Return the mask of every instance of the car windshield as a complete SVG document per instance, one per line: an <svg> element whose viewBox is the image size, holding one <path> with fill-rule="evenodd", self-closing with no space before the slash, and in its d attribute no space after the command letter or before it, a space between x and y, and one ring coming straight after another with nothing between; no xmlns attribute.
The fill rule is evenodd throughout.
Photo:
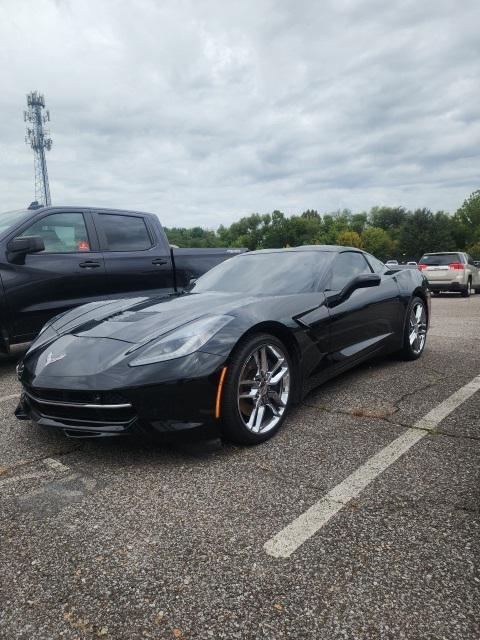
<svg viewBox="0 0 480 640"><path fill-rule="evenodd" d="M192 289L193 294L208 291L235 292L250 294L280 295L311 292L316 290L319 280L329 263L334 253L317 251L286 251L284 252L258 253L246 254L227 260L206 273L197 281Z"/></svg>
<svg viewBox="0 0 480 640"><path fill-rule="evenodd" d="M11 226L20 221L26 216L28 212L23 209L21 210L10 211L4 212L0 212L0 236L9 230Z"/></svg>
<svg viewBox="0 0 480 640"><path fill-rule="evenodd" d="M444 266L448 265L452 263L456 263L461 262L460 254L454 253L446 253L444 254L439 254L425 255L421 258L420 263L430 266Z"/></svg>

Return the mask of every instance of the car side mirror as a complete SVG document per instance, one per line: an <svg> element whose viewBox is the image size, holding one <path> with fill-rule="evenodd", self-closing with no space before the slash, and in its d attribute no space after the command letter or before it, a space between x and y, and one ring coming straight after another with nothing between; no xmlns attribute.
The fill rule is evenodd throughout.
<svg viewBox="0 0 480 640"><path fill-rule="evenodd" d="M381 277L377 274L373 273L364 273L366 274L361 274L352 279L344 288L340 296L344 299L353 293L356 289L374 287L379 286L381 281Z"/></svg>
<svg viewBox="0 0 480 640"><path fill-rule="evenodd" d="M17 263L21 263L24 259L26 255L40 252L45 250L44 240L39 236L20 236L12 239L7 246L7 251L9 255L9 261Z"/></svg>

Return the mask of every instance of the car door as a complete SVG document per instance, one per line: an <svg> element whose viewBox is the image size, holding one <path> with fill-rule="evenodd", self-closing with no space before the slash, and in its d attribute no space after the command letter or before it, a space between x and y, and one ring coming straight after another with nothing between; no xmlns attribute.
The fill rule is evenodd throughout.
<svg viewBox="0 0 480 640"><path fill-rule="evenodd" d="M332 264L326 287L327 304L330 317L330 356L333 366L341 368L370 355L393 343L402 329L404 312L400 299L400 293L395 276L384 267L382 274L372 268L362 252L347 251L338 254ZM380 284L372 287L354 289L348 296L342 296L342 292L355 277L362 274L369 274L376 272L380 277Z"/></svg>
<svg viewBox="0 0 480 640"><path fill-rule="evenodd" d="M30 340L38 333L46 321L63 311L86 302L102 299L106 290L106 280L103 256L99 251L97 235L89 212L78 210L58 211L42 214L19 229L14 236L40 236L46 248L41 252L27 255L19 263L7 262L3 270L3 280L10 321L10 333L15 341Z"/></svg>
<svg viewBox="0 0 480 640"><path fill-rule="evenodd" d="M99 234L100 242L103 252L108 283L109 297L113 298L121 296L136 295L148 295L172 292L174 287L173 270L169 246L164 243L157 235L148 215L144 215L125 212L109 212L97 211L95 215L95 223Z"/></svg>

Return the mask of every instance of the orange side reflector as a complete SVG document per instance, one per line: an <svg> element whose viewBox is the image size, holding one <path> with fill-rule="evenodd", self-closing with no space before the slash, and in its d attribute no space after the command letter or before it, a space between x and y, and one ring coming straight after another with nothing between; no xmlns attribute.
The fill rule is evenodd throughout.
<svg viewBox="0 0 480 640"><path fill-rule="evenodd" d="M220 412L221 398L224 381L227 370L227 367L224 367L221 372L218 386L217 391L216 401L215 414L215 418L220 418Z"/></svg>

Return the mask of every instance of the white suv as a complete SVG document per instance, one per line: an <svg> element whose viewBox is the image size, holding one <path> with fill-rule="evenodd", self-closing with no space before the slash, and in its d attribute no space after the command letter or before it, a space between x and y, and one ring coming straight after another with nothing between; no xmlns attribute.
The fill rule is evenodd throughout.
<svg viewBox="0 0 480 640"><path fill-rule="evenodd" d="M440 252L438 253L429 253L424 255L419 262L418 267L423 273L427 279L429 284L429 288L432 292L449 291L460 292L464 297L468 297L474 291L480 294L480 270L475 264L473 260L468 254L461 252Z"/></svg>

